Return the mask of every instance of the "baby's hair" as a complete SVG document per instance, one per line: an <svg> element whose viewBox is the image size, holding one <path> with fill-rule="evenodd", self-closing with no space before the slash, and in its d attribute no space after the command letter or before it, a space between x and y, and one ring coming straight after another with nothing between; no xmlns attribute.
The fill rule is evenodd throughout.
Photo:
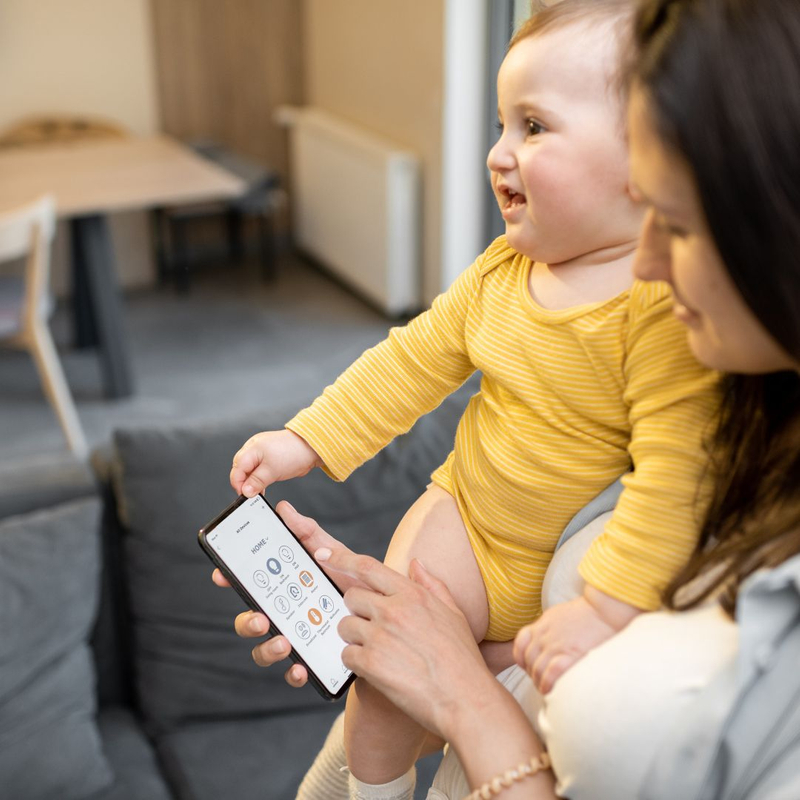
<svg viewBox="0 0 800 800"><path fill-rule="evenodd" d="M615 27L627 29L632 23L638 4L635 0L563 0L549 5L543 0L531 0L531 16L516 30L507 48L510 49L523 39L566 27L573 24L591 21L603 21L611 24Z"/></svg>
<svg viewBox="0 0 800 800"><path fill-rule="evenodd" d="M602 24L608 28L609 36L616 38L620 55L608 76L608 87L613 98L618 102L620 129L625 127L625 110L627 95L627 65L624 59L630 48L630 39L636 12L639 4L636 0L563 0L550 4L542 0L531 0L531 15L515 32L508 45L508 51L524 39L563 29L572 25Z"/></svg>

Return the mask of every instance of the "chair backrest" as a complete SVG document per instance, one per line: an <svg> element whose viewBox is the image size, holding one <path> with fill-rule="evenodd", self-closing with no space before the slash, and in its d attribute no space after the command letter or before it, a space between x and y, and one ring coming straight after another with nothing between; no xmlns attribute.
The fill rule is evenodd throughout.
<svg viewBox="0 0 800 800"><path fill-rule="evenodd" d="M50 245L55 232L56 214L55 200L52 196L46 195L26 205L0 213L0 262L26 257L24 299L21 314L23 325L27 326L34 319L42 315L42 310L46 304L50 273Z"/></svg>
<svg viewBox="0 0 800 800"><path fill-rule="evenodd" d="M0 132L0 147L25 147L33 145L79 141L89 139L126 137L128 133L122 125L110 120L74 115L49 114L41 116L30 117L14 123Z"/></svg>

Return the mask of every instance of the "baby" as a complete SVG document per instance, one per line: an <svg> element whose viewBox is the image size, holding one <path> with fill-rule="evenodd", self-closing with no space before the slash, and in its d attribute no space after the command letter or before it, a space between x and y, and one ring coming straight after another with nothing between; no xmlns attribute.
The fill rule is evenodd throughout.
<svg viewBox="0 0 800 800"><path fill-rule="evenodd" d="M579 657L623 627L637 612L658 608L661 590L692 551L697 535L696 487L706 464L698 433L716 410L716 378L692 358L682 326L671 314L672 300L668 285L635 282L630 271L644 210L629 193L622 104L612 80L633 4L624 0L565 0L533 17L515 34L498 76L500 136L487 161L506 230L427 311L365 353L309 407L288 422L284 431L263 432L251 438L235 456L230 483L248 497L275 481L303 475L317 465L341 481L480 369L482 382L459 423L453 451L397 527L385 563L404 573L414 557L445 582L478 640L508 641L526 625L525 646L538 648L534 678L544 690ZM396 797L411 797L414 764L425 732L360 678L347 698L345 741L355 797L383 797L381 785L392 782ZM579 565L586 586L582 597L541 614L540 587L561 531L575 513L631 467L613 517Z"/></svg>

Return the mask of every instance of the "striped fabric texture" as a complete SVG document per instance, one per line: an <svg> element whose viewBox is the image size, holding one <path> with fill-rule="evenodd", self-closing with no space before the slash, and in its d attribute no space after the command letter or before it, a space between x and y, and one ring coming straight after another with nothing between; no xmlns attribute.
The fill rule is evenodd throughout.
<svg viewBox="0 0 800 800"><path fill-rule="evenodd" d="M672 297L667 284L635 282L627 291L607 301L553 311L537 305L527 288L532 261L510 249L502 236L423 313L363 355L286 427L306 439L321 457L330 476L342 480L461 385L476 369L482 373L480 391L472 398L458 426L454 449L431 479L456 498L485 582L491 612L488 638L505 641L541 613L541 583L561 531L577 511L632 466L613 517L581 563L584 580L617 599L647 610L659 607L661 591L695 546L704 503L701 494L706 462L702 441L717 408L717 376L697 364L688 347L685 328L671 315Z"/></svg>

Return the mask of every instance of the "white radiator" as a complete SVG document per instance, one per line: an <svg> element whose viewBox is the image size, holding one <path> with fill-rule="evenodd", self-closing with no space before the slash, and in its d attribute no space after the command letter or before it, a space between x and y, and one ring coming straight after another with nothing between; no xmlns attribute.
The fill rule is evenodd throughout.
<svg viewBox="0 0 800 800"><path fill-rule="evenodd" d="M416 156L388 141L319 109L284 106L278 109L276 120L289 128L292 210L296 244L357 291L392 316L416 310L420 304L420 166Z"/></svg>

